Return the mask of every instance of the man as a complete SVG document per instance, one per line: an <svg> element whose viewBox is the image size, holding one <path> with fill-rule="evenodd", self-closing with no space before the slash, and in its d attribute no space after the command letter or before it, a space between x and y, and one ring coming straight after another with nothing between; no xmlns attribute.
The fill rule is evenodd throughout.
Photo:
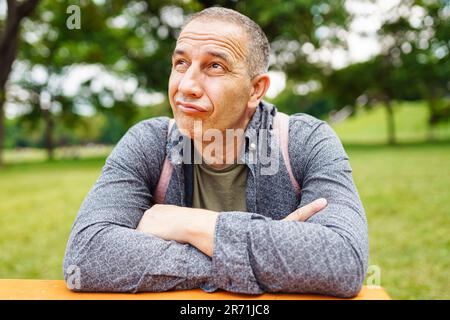
<svg viewBox="0 0 450 320"><path fill-rule="evenodd" d="M82 205L71 232L64 261L64 274L70 288L79 291L107 291L124 292L157 291L197 288L212 292L218 289L249 294L268 292L305 292L350 297L358 293L364 280L368 261L367 225L364 210L353 181L347 155L332 129L324 122L304 114L292 115L289 120L289 164L283 163L281 152L272 152L272 159L279 163L275 171L264 175L262 160L252 157L264 143L271 146L273 136L261 134L272 129L277 108L262 100L270 84L268 73L269 44L262 30L250 19L232 10L220 8L208 8L192 16L182 29L173 54L168 93L176 124L169 131L169 119L161 117L144 121L131 128L118 144L106 161L100 177ZM158 181L165 177L168 184L161 204L155 204ZM205 136L212 131L224 135L229 129L245 132L224 140ZM289 165L302 193L297 194L289 175ZM171 163L170 175L163 171L165 159ZM71 277L76 273L79 277L77 286L70 285ZM200 156L201 162L189 161Z"/></svg>

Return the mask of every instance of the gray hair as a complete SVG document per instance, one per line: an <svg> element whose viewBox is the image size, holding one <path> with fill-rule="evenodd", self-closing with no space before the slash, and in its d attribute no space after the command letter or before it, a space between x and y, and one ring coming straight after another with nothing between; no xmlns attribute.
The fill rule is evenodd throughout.
<svg viewBox="0 0 450 320"><path fill-rule="evenodd" d="M267 37L259 25L248 17L234 10L221 7L210 7L198 12L190 15L184 23L182 29L190 22L196 19L215 20L229 22L238 26L241 27L246 34L248 39L247 54L246 58L250 77L253 78L257 75L268 71L270 49L270 45Z"/></svg>

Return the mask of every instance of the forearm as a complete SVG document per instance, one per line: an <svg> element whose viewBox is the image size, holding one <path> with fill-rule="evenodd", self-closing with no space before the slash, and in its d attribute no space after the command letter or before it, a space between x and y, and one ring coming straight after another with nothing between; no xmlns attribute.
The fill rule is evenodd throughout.
<svg viewBox="0 0 450 320"><path fill-rule="evenodd" d="M199 288L207 283L211 273L211 259L193 247L187 244L181 244L174 241L166 241L155 237L149 236L132 229L106 223L99 223L73 232L68 244L64 261L64 273L67 281L68 276L67 271L70 265L74 265L79 268L81 277L80 282L81 288L74 290L87 291L134 292L145 291L160 291Z"/></svg>
<svg viewBox="0 0 450 320"><path fill-rule="evenodd" d="M245 293L280 292L304 292L343 296L351 296L356 294L359 290L364 277L364 259L355 248L365 239L351 239L347 238L332 228L318 224L289 221L275 221L256 214L240 212L228 212L220 215L216 227L215 241L212 272L214 285L226 290Z"/></svg>

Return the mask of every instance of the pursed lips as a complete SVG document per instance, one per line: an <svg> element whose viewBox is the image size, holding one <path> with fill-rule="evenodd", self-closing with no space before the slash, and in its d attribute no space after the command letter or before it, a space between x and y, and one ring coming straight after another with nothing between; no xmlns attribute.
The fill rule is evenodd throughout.
<svg viewBox="0 0 450 320"><path fill-rule="evenodd" d="M196 105L197 104L188 103L180 101L176 101L176 104L182 112L189 114L191 114L204 113L208 111L208 109L202 106Z"/></svg>

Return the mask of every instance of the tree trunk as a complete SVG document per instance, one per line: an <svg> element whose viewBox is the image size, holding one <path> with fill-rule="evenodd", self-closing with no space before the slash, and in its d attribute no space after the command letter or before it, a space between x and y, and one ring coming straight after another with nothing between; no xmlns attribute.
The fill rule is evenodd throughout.
<svg viewBox="0 0 450 320"><path fill-rule="evenodd" d="M3 164L3 155L4 139L5 135L4 122L4 108L5 94L4 90L0 90L0 168Z"/></svg>
<svg viewBox="0 0 450 320"><path fill-rule="evenodd" d="M434 130L436 126L439 121L439 117L438 104L436 100L430 97L427 100L428 107L429 113L428 124L427 137L427 141L431 142L435 140L434 131Z"/></svg>
<svg viewBox="0 0 450 320"><path fill-rule="evenodd" d="M9 16L15 16L14 12L10 13L12 14L8 14L8 20L6 29L0 40L0 165L4 164L3 163L3 151L5 134L4 113L5 115L4 107L6 100L6 83L10 74L15 57L17 52L18 36L18 30L19 32L18 24L10 21L10 19L16 19Z"/></svg>
<svg viewBox="0 0 450 320"><path fill-rule="evenodd" d="M7 0L7 9L8 7L6 22L4 27L4 31L0 36L0 115L0 165L2 162L2 155L4 140L4 105L6 101L6 83L7 81L17 54L20 25L21 21L24 17L29 16L36 6L39 0L29 0L21 2L18 2L14 0Z"/></svg>
<svg viewBox="0 0 450 320"><path fill-rule="evenodd" d="M54 159L54 144L53 137L54 125L54 121L52 117L52 115L49 109L43 109L42 111L43 113L45 124L44 140L46 151L47 149L47 159L50 161Z"/></svg>
<svg viewBox="0 0 450 320"><path fill-rule="evenodd" d="M436 138L434 133L436 125L434 124L429 124L428 127L426 140L429 142L433 142L437 139Z"/></svg>
<svg viewBox="0 0 450 320"><path fill-rule="evenodd" d="M388 144L392 145L396 144L396 131L394 113L392 103L388 100L385 101L387 120L387 126L388 140Z"/></svg>

